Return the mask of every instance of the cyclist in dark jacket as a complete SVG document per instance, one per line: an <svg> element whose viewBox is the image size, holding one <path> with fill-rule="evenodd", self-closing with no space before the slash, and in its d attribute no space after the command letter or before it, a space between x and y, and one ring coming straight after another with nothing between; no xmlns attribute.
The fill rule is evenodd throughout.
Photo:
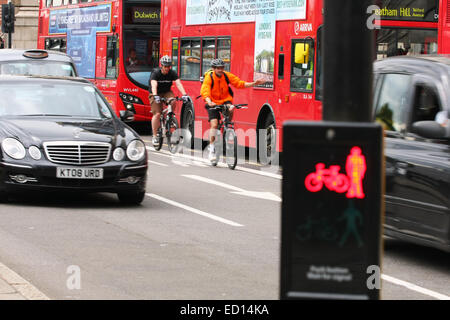
<svg viewBox="0 0 450 320"><path fill-rule="evenodd" d="M161 97L167 99L175 96L171 89L173 82L175 82L175 84L182 95L183 101L188 102L190 99L185 90L176 72L171 69L172 65L172 61L170 57L166 55L160 59L161 67L154 70L151 75L149 82L149 92L150 90L149 98L153 115L152 119L153 143L154 145L158 144L158 140L157 133L160 126L160 118L162 110ZM174 113L176 106L174 100L171 104L172 110Z"/></svg>

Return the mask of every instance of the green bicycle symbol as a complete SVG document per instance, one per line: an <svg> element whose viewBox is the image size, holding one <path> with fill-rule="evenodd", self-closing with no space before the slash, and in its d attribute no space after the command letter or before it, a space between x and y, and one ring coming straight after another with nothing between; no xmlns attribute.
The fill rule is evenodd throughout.
<svg viewBox="0 0 450 320"><path fill-rule="evenodd" d="M295 234L297 239L302 242L307 241L313 239L325 241L333 241L337 240L338 236L338 230L334 225L329 223L329 218L324 217L317 219L312 219L311 216L308 216L306 222L298 226Z"/></svg>

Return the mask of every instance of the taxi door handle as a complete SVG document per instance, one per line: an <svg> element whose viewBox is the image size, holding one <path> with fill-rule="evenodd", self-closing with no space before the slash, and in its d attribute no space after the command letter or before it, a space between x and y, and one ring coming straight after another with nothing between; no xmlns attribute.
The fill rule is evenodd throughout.
<svg viewBox="0 0 450 320"><path fill-rule="evenodd" d="M411 166L407 163L403 162L397 162L395 165L396 172L400 175L407 175L408 169Z"/></svg>

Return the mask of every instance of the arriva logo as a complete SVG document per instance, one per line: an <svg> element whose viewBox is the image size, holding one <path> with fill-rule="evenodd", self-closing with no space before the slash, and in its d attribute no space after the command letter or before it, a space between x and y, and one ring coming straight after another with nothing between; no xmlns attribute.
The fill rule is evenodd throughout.
<svg viewBox="0 0 450 320"><path fill-rule="evenodd" d="M304 23L300 24L299 22L296 22L294 26L294 31L297 36L300 32L312 32L313 30L312 24L308 23Z"/></svg>

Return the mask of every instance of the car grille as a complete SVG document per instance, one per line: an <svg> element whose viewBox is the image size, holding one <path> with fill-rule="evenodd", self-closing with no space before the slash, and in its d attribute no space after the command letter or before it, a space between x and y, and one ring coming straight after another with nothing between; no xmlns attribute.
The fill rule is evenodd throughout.
<svg viewBox="0 0 450 320"><path fill-rule="evenodd" d="M110 155L111 145L107 143L93 142L48 142L44 144L45 153L50 162L57 163L75 165L90 165L106 163L109 159Z"/></svg>

